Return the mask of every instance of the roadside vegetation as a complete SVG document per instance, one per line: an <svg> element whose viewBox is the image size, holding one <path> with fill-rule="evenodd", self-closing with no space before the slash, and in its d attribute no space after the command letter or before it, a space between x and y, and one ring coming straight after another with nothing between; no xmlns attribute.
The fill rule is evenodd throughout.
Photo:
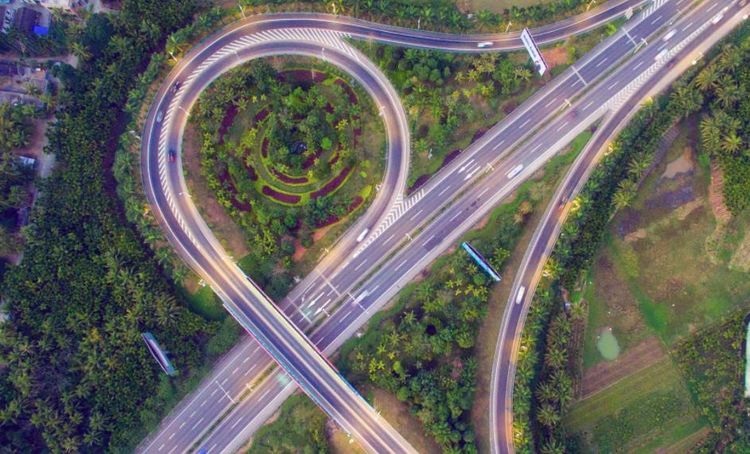
<svg viewBox="0 0 750 454"><path fill-rule="evenodd" d="M673 86L672 92L647 105L619 135L575 202L553 254L545 267L545 277L535 297L523 337L514 397L516 447L522 452L592 449L607 451L614 446L650 449L699 442L707 424L711 434L701 445L704 452L743 450L747 442L742 429L748 421L741 399L741 369L744 363L740 351L744 338L736 324L750 303L747 275L731 260L746 231L748 191L742 189L745 182L730 176L750 171L750 160L746 155L750 126L745 115L747 100L741 96L750 75L742 64L750 60L750 30L746 25L724 41L723 45ZM580 417L588 402L609 391L599 391L577 404L568 418L568 408L581 381L580 356L587 367L604 361L612 349L600 344L598 350L604 358L594 358L594 342L614 334L623 338L625 347L635 348L651 334L672 349L670 356L684 375L665 391L653 391L636 403L619 404L613 399L608 413L581 423ZM661 174L645 181L663 136L677 121L691 116L700 118L700 144L693 184L683 175L688 173L678 153ZM601 257L612 262L621 282L607 281L605 294L592 293L585 286L609 273ZM597 326L597 333L586 332L587 316L612 321L612 326ZM718 196L705 195L706 180L720 178L724 174L723 185L712 185ZM599 255L600 244L607 237L609 246L605 256ZM693 402L684 402L685 379ZM623 378L626 382L644 372L632 371ZM585 431L574 436L567 431L569 427ZM719 338L717 327L728 322ZM629 303L637 308L622 311ZM654 364L670 364L667 358ZM711 416L706 420L695 415Z"/></svg>
<svg viewBox="0 0 750 454"><path fill-rule="evenodd" d="M327 416L308 398L302 394L296 394L285 401L280 410L277 418L273 423L263 426L253 436L252 445L247 454L295 453L316 454L330 453L331 448L326 431Z"/></svg>
<svg viewBox="0 0 750 454"><path fill-rule="evenodd" d="M385 152L382 124L367 97L333 67L319 64L312 70L309 59L276 59L279 69L264 61L253 61L220 78L203 93L192 117L193 123L201 137L201 170L217 200L244 231L250 254L239 261L242 267L274 298L283 298L299 271L294 266L313 244L313 236L330 244L342 228L331 230L330 234L320 229L344 222L349 223L364 210L375 195L375 186L382 180Z"/></svg>
<svg viewBox="0 0 750 454"><path fill-rule="evenodd" d="M90 55L77 69L62 64L57 73L63 83L57 120L49 133L50 149L61 163L43 185L40 197L32 213L21 264L8 270L1 289L11 319L3 323L1 340L3 366L0 370L0 444L13 451L93 452L129 449L144 435L144 430L157 422L166 401L172 398L176 385L189 378L193 369L201 364L206 337L215 328L187 310L157 264L124 218L114 199L114 183L109 172L115 137L122 131L121 112L130 89L150 54L169 32L189 20L197 8L194 2L178 1L125 0L119 15L90 21L77 39ZM144 331L153 331L181 373L180 378L168 379L152 359L139 335Z"/></svg>
<svg viewBox="0 0 750 454"><path fill-rule="evenodd" d="M548 2L519 2L505 3L505 7L482 0L474 2L470 9L466 8L466 2L454 0L433 0L429 2L416 2L408 0L338 0L332 1L318 0L240 0L246 15L252 12L308 10L351 16L382 23L392 24L410 28L442 31L463 32L503 32L507 29L514 30L546 24L587 10L590 6L590 0L564 0Z"/></svg>

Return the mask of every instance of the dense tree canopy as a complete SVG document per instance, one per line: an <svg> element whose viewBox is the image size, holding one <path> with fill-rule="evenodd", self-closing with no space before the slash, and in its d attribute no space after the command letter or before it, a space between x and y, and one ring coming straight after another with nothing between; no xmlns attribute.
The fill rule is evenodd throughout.
<svg viewBox="0 0 750 454"><path fill-rule="evenodd" d="M2 361L7 365L0 370L0 445L13 451L98 452L131 446L142 434L143 427L153 424L164 400L172 391L172 385L150 357L139 335L142 331L152 331L169 352L177 368L186 376L201 358L201 340L209 327L199 318L185 310L147 250L129 226L123 223L107 168L127 93L148 57L167 33L189 20L195 10L194 1L125 0L120 15L109 17L97 16L80 42L86 52L99 57L84 62L78 70L63 66L58 73L66 86L61 95L61 109L49 134L49 151L56 154L60 164L41 188L41 196L34 210L23 262L6 273L2 291L11 319L1 327Z"/></svg>

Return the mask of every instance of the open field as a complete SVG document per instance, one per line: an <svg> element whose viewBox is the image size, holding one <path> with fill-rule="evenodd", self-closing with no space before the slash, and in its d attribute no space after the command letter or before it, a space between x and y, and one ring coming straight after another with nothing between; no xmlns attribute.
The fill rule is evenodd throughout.
<svg viewBox="0 0 750 454"><path fill-rule="evenodd" d="M596 260L583 295L589 305L589 316L584 351L584 367L589 368L603 359L595 344L602 330L610 327L623 352L654 334L668 345L701 327L716 321L733 309L750 301L750 274L729 267L733 253L744 239L746 220L741 217L731 219L716 236L717 226L708 197L710 170L695 157L694 138L683 129L667 153L666 157L645 181L633 204L615 216L605 244ZM709 245L716 251L713 257L708 252Z"/></svg>
<svg viewBox="0 0 750 454"><path fill-rule="evenodd" d="M579 436L584 452L653 452L659 448L671 446L703 429L705 423L693 405L690 396L678 371L666 357L657 363L625 378L611 386L573 405L565 421L567 428Z"/></svg>
<svg viewBox="0 0 750 454"><path fill-rule="evenodd" d="M720 196L719 173L711 170L708 161L697 154L697 120L693 118L683 122L676 138L642 184L631 206L618 212L580 292L589 309L583 353L582 400L573 405L564 423L581 444L581 450L587 452L685 452L706 438L710 421L698 411L694 377L683 376L671 361L679 361L671 349L684 339L690 343L701 328L712 327L729 314L750 306L750 275L736 265L747 235L748 213L731 218L725 215ZM605 360L600 339L611 333L619 349L619 356L615 361Z"/></svg>

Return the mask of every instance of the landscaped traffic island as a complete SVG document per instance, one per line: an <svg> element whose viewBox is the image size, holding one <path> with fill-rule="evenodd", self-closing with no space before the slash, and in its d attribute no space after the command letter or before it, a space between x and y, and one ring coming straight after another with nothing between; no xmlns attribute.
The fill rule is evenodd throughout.
<svg viewBox="0 0 750 454"><path fill-rule="evenodd" d="M319 243L330 244L354 218L364 212L363 208L374 195L374 186L382 179L385 147L382 124L367 96L334 67L299 58L277 58L247 63L218 79L203 93L192 118L193 127L200 133L200 169L212 194L241 228L251 252L240 264L274 294L280 295L289 285L292 275L304 272L317 258L317 254L305 249Z"/></svg>

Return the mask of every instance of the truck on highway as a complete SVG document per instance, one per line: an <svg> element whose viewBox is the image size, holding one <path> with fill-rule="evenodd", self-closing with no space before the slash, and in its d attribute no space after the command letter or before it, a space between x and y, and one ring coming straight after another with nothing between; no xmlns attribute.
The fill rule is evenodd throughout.
<svg viewBox="0 0 750 454"><path fill-rule="evenodd" d="M675 35L676 31L675 29L671 30L663 37L663 41L667 41Z"/></svg>
<svg viewBox="0 0 750 454"><path fill-rule="evenodd" d="M523 170L524 166L523 164L520 164L515 167L509 172L506 175L508 179L512 179L516 176Z"/></svg>
<svg viewBox="0 0 750 454"><path fill-rule="evenodd" d="M515 302L515 304L520 304L523 300L525 293L525 286L521 286L518 291L516 295Z"/></svg>
<svg viewBox="0 0 750 454"><path fill-rule="evenodd" d="M485 48L489 47L493 45L493 42L491 41L486 41L484 42L480 42L477 44L477 48Z"/></svg>
<svg viewBox="0 0 750 454"><path fill-rule="evenodd" d="M668 54L669 50L670 49L663 49L654 57L655 61L659 61L661 60Z"/></svg>
<svg viewBox="0 0 750 454"><path fill-rule="evenodd" d="M369 228L366 228L360 233L356 240L357 242L358 243L364 240L364 239L369 231Z"/></svg>

